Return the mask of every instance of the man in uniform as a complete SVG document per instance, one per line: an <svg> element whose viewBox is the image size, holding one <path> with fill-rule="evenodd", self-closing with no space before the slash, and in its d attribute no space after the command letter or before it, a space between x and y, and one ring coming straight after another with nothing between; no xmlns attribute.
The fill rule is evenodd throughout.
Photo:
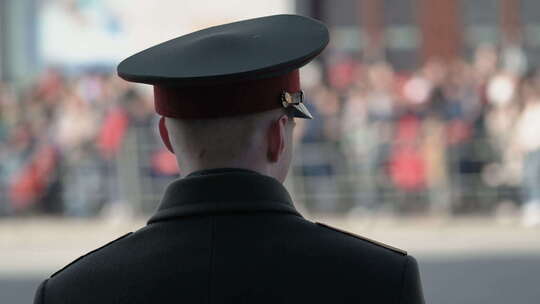
<svg viewBox="0 0 540 304"><path fill-rule="evenodd" d="M164 144L176 154L182 176L168 186L158 209L145 226L83 256L54 274L39 286L34 303L364 303L424 303L417 262L404 251L340 230L304 219L295 209L289 194L282 184L287 174L292 154L292 135L296 118L313 118L303 104L298 69L318 55L328 43L328 31L324 25L312 19L294 15L277 15L241 21L205 29L160 44L127 58L118 67L119 76L129 81L153 84L156 110L162 117L159 126Z"/></svg>

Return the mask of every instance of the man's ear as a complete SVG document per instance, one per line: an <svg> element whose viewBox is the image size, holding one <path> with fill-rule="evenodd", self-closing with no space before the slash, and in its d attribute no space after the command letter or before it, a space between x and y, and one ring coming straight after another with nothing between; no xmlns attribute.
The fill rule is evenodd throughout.
<svg viewBox="0 0 540 304"><path fill-rule="evenodd" d="M277 120L272 122L268 130L267 141L268 141L267 156L268 160L273 163L277 162L280 158L285 148L286 126L289 119L287 115L283 115Z"/></svg>
<svg viewBox="0 0 540 304"><path fill-rule="evenodd" d="M165 121L165 117L161 117L159 123L159 132L162 140L164 144L169 151L174 154L174 151L171 143L170 140L167 128L166 127Z"/></svg>

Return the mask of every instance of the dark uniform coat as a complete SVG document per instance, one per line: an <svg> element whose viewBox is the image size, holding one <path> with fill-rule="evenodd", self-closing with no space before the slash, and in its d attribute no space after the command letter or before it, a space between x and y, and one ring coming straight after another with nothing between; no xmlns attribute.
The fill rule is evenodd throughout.
<svg viewBox="0 0 540 304"><path fill-rule="evenodd" d="M199 172L173 182L167 189L157 213L153 215L146 226L85 255L62 269L41 284L35 296L35 303L230 303L424 303L417 263L414 258L399 250L357 236L306 220L295 210L288 192L276 179L250 171L237 169L215 169Z"/></svg>

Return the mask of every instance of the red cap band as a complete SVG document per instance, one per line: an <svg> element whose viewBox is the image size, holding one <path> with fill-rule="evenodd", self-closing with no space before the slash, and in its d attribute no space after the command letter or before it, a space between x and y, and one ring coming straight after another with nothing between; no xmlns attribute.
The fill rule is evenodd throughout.
<svg viewBox="0 0 540 304"><path fill-rule="evenodd" d="M154 97L156 112L163 116L184 119L193 119L216 118L262 112L282 107L281 96L284 91L291 93L300 91L299 69L296 69L289 73L278 77L245 81L236 83L207 86L191 86L179 87L158 85L154 85Z"/></svg>

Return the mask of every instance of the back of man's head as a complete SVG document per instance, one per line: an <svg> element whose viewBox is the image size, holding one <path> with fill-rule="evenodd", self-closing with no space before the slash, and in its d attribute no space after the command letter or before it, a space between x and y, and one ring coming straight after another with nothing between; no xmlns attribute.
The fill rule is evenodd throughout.
<svg viewBox="0 0 540 304"><path fill-rule="evenodd" d="M198 170L230 167L250 169L276 178L283 181L287 173L292 153L292 132L294 125L293 117L283 109L278 109L254 114L210 119L182 119L166 118L166 124L171 143L178 161L182 176Z"/></svg>
<svg viewBox="0 0 540 304"><path fill-rule="evenodd" d="M329 42L328 28L318 20L298 15L283 14L249 19L206 28L159 44L124 59L118 66L118 75L125 80L153 85L155 110L162 118L159 125L160 133L167 148L175 153L183 176L199 170L229 167L251 169L283 181L287 173L292 153L292 131L294 124L292 117L307 119L313 118L304 104L304 97L300 83L300 69L320 54Z"/></svg>

